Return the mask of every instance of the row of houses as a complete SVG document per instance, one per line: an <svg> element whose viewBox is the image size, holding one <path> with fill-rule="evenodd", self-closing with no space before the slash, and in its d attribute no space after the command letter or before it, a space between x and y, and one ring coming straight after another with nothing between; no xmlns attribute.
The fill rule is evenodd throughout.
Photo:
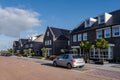
<svg viewBox="0 0 120 80"><path fill-rule="evenodd" d="M35 53L35 55L42 55L42 53L40 49L43 47L43 41L44 35L42 34L40 35L31 37L28 39L19 39L18 41L14 41L13 44L14 53L19 53L23 54L24 52L24 50L31 49L33 50L31 51Z"/></svg>
<svg viewBox="0 0 120 80"><path fill-rule="evenodd" d="M14 41L13 44L13 48L16 54L17 53L24 53L24 50L28 49L32 49L32 52L36 53L35 54L35 55L39 55L42 56L42 52L41 50L44 46L48 51L48 56L53 55L57 55L61 54L60 50L63 49L69 49L70 43L68 45L68 42L70 38L70 30L61 29L52 27L47 27L45 34L42 34L38 36L34 36L29 38L30 39L19 39L19 41Z"/></svg>
<svg viewBox="0 0 120 80"><path fill-rule="evenodd" d="M16 52L20 50L21 49L27 48L27 45L31 46L31 47L36 49L34 50L38 53L40 53L41 47L45 47L48 51L48 55L52 55L57 54L55 55L61 54L60 50L63 49L77 49L79 54L82 55L81 49L79 45L81 41L88 41L94 44L96 39L98 39L102 37L106 39L109 43L109 48L107 49L103 49L102 51L105 59L107 60L116 61L120 61L120 10L119 10L108 13L104 13L99 15L95 17L91 17L82 21L79 25L72 30L68 30L62 29L51 27L47 27L46 31L44 35L45 36L41 38L41 41L39 41L39 39L37 44L35 40L31 41L30 39L30 41L25 39L21 39L18 41L14 41L13 48ZM93 48L94 49L90 50L90 59L100 59L101 54L100 53L99 49ZM34 48L36 47L32 45L38 45L37 47L39 48ZM19 45L19 47L15 47L18 45ZM36 41L38 38L37 36ZM22 47L23 45L24 47L24 48ZM41 37L40 35L39 37ZM23 40L23 42L21 41Z"/></svg>

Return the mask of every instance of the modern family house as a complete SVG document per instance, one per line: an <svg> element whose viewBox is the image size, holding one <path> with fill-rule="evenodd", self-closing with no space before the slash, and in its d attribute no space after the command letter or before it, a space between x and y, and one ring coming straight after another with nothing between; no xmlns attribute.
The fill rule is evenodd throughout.
<svg viewBox="0 0 120 80"><path fill-rule="evenodd" d="M37 38L30 42L32 43L30 45L32 49L35 54L35 55L40 56L42 56L42 53L41 48L43 48L43 42L44 34L40 34L42 35L38 35Z"/></svg>
<svg viewBox="0 0 120 80"><path fill-rule="evenodd" d="M53 27L47 27L44 38L44 46L48 51L48 56L53 55L59 55L61 53L61 49L69 49L70 41L69 42L70 34L70 30L61 29Z"/></svg>
<svg viewBox="0 0 120 80"><path fill-rule="evenodd" d="M109 13L104 13L99 15L95 17L91 17L87 19L85 19L82 23L81 21L80 25L76 27L76 28L71 31L71 48L79 49L78 50L81 55L84 53L81 53L80 42L84 41L88 41L92 43L94 45L96 39L98 39L102 37L106 39L109 43L109 47L108 49L104 49L101 51L105 54L103 54L105 59L107 60L114 61L120 61L120 10L116 10L118 11L114 11ZM95 48L90 51L90 59L100 59L101 57L100 50Z"/></svg>
<svg viewBox="0 0 120 80"><path fill-rule="evenodd" d="M14 41L13 44L13 48L16 54L17 53L23 53L24 47L24 45L30 40L28 39L19 39L19 41Z"/></svg>
<svg viewBox="0 0 120 80"><path fill-rule="evenodd" d="M31 49L33 53L34 51L35 55L42 55L42 53L41 49L43 46L43 40L44 36L42 33L41 35L30 37L30 39L19 39L19 41L14 41L13 44L13 48L16 54L17 53L24 53L24 49L25 50Z"/></svg>
<svg viewBox="0 0 120 80"><path fill-rule="evenodd" d="M20 49L19 45L19 41L14 41L13 43L13 47L14 53L18 53Z"/></svg>

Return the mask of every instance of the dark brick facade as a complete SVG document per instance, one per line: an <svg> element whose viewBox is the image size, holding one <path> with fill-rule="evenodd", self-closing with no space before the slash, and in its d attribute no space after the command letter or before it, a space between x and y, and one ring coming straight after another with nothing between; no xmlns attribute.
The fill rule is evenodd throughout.
<svg viewBox="0 0 120 80"><path fill-rule="evenodd" d="M114 44L115 46L113 48L113 59L111 60L118 62L116 61L120 61L120 36L116 37L115 38L112 34L113 34L113 27L111 26L120 25L120 10L115 11L110 13L108 13L112 15L112 16L107 22L102 24L98 24L98 16L93 18L97 20L94 24L87 28L85 28L84 23L85 25L85 21L76 28L72 30L74 31L71 32L71 40L70 38L71 42L71 46L79 46L80 42L81 41L73 42L73 35L76 35L81 34L85 32L87 32L87 41L89 41L93 44L94 44L96 39L98 39L96 37L97 35L96 30L101 29L102 31L102 37L106 39L110 44ZM111 29L111 37L109 38L105 38L104 33L104 28L106 28L109 27Z"/></svg>
<svg viewBox="0 0 120 80"><path fill-rule="evenodd" d="M49 52L50 50L50 55L60 55L61 54L60 50L63 49L69 49L68 43L69 39L70 35L69 37L70 34L69 33L70 31L69 30L59 29L60 28L47 27L44 38L44 44L45 48L50 49ZM51 44L46 45L45 41L49 41L47 40L51 40ZM48 37L47 32L49 32L49 36Z"/></svg>

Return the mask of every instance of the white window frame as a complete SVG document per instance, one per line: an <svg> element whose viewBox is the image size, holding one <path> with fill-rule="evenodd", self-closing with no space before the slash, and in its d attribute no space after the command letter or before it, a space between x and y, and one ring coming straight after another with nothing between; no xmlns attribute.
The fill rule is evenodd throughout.
<svg viewBox="0 0 120 80"><path fill-rule="evenodd" d="M75 35L77 34L73 35L73 42L77 42L77 35Z"/></svg>
<svg viewBox="0 0 120 80"><path fill-rule="evenodd" d="M30 44L30 47L33 47L33 44Z"/></svg>
<svg viewBox="0 0 120 80"><path fill-rule="evenodd" d="M87 32L85 33L83 33L83 41L86 41L87 39Z"/></svg>
<svg viewBox="0 0 120 80"><path fill-rule="evenodd" d="M85 28L90 27L90 20L89 19L85 21Z"/></svg>
<svg viewBox="0 0 120 80"><path fill-rule="evenodd" d="M101 56L104 56L105 58L103 59L109 59L107 60L113 59L113 46L109 46L108 49L101 49L101 51L105 52L109 52L108 53L104 55L105 54L102 55L100 54L100 49L98 48L94 48L90 50L90 58L95 59L102 59ZM97 55L96 53L97 51ZM91 55L91 53L92 53L92 54ZM96 56L97 56L97 57L96 58ZM105 57L105 56L106 56L107 57Z"/></svg>
<svg viewBox="0 0 120 80"><path fill-rule="evenodd" d="M78 34L78 41L82 41L82 34Z"/></svg>
<svg viewBox="0 0 120 80"><path fill-rule="evenodd" d="M113 37L117 37L120 36L120 29L120 25L115 25L117 26L112 26L112 35ZM118 28L119 34L119 35L115 35L115 28Z"/></svg>
<svg viewBox="0 0 120 80"><path fill-rule="evenodd" d="M97 39L102 38L102 29L100 30L96 30L96 37ZM99 37L100 33L101 31L101 37Z"/></svg>
<svg viewBox="0 0 120 80"><path fill-rule="evenodd" d="M70 41L68 41L68 47L70 45Z"/></svg>
<svg viewBox="0 0 120 80"><path fill-rule="evenodd" d="M49 40L49 45L51 45L51 40Z"/></svg>
<svg viewBox="0 0 120 80"><path fill-rule="evenodd" d="M105 23L105 15L100 15L98 18L98 23L101 24ZM104 20L104 22L101 22L102 17Z"/></svg>
<svg viewBox="0 0 120 80"><path fill-rule="evenodd" d="M104 37L106 38L110 38L111 36L111 28L109 27L110 28L105 28L104 31ZM109 34L109 36L106 35Z"/></svg>

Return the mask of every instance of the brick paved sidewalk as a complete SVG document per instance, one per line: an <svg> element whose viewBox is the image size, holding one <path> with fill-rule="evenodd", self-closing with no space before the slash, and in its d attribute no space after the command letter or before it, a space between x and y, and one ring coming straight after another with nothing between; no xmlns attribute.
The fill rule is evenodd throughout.
<svg viewBox="0 0 120 80"><path fill-rule="evenodd" d="M114 71L120 72L120 66L119 68L120 64L113 64L109 63L107 64L102 65L90 64L86 64L86 67L94 69L101 69L105 70Z"/></svg>
<svg viewBox="0 0 120 80"><path fill-rule="evenodd" d="M105 77L108 77L112 79L120 80L120 72L112 71L100 69L94 69L96 70L85 72L89 74Z"/></svg>

